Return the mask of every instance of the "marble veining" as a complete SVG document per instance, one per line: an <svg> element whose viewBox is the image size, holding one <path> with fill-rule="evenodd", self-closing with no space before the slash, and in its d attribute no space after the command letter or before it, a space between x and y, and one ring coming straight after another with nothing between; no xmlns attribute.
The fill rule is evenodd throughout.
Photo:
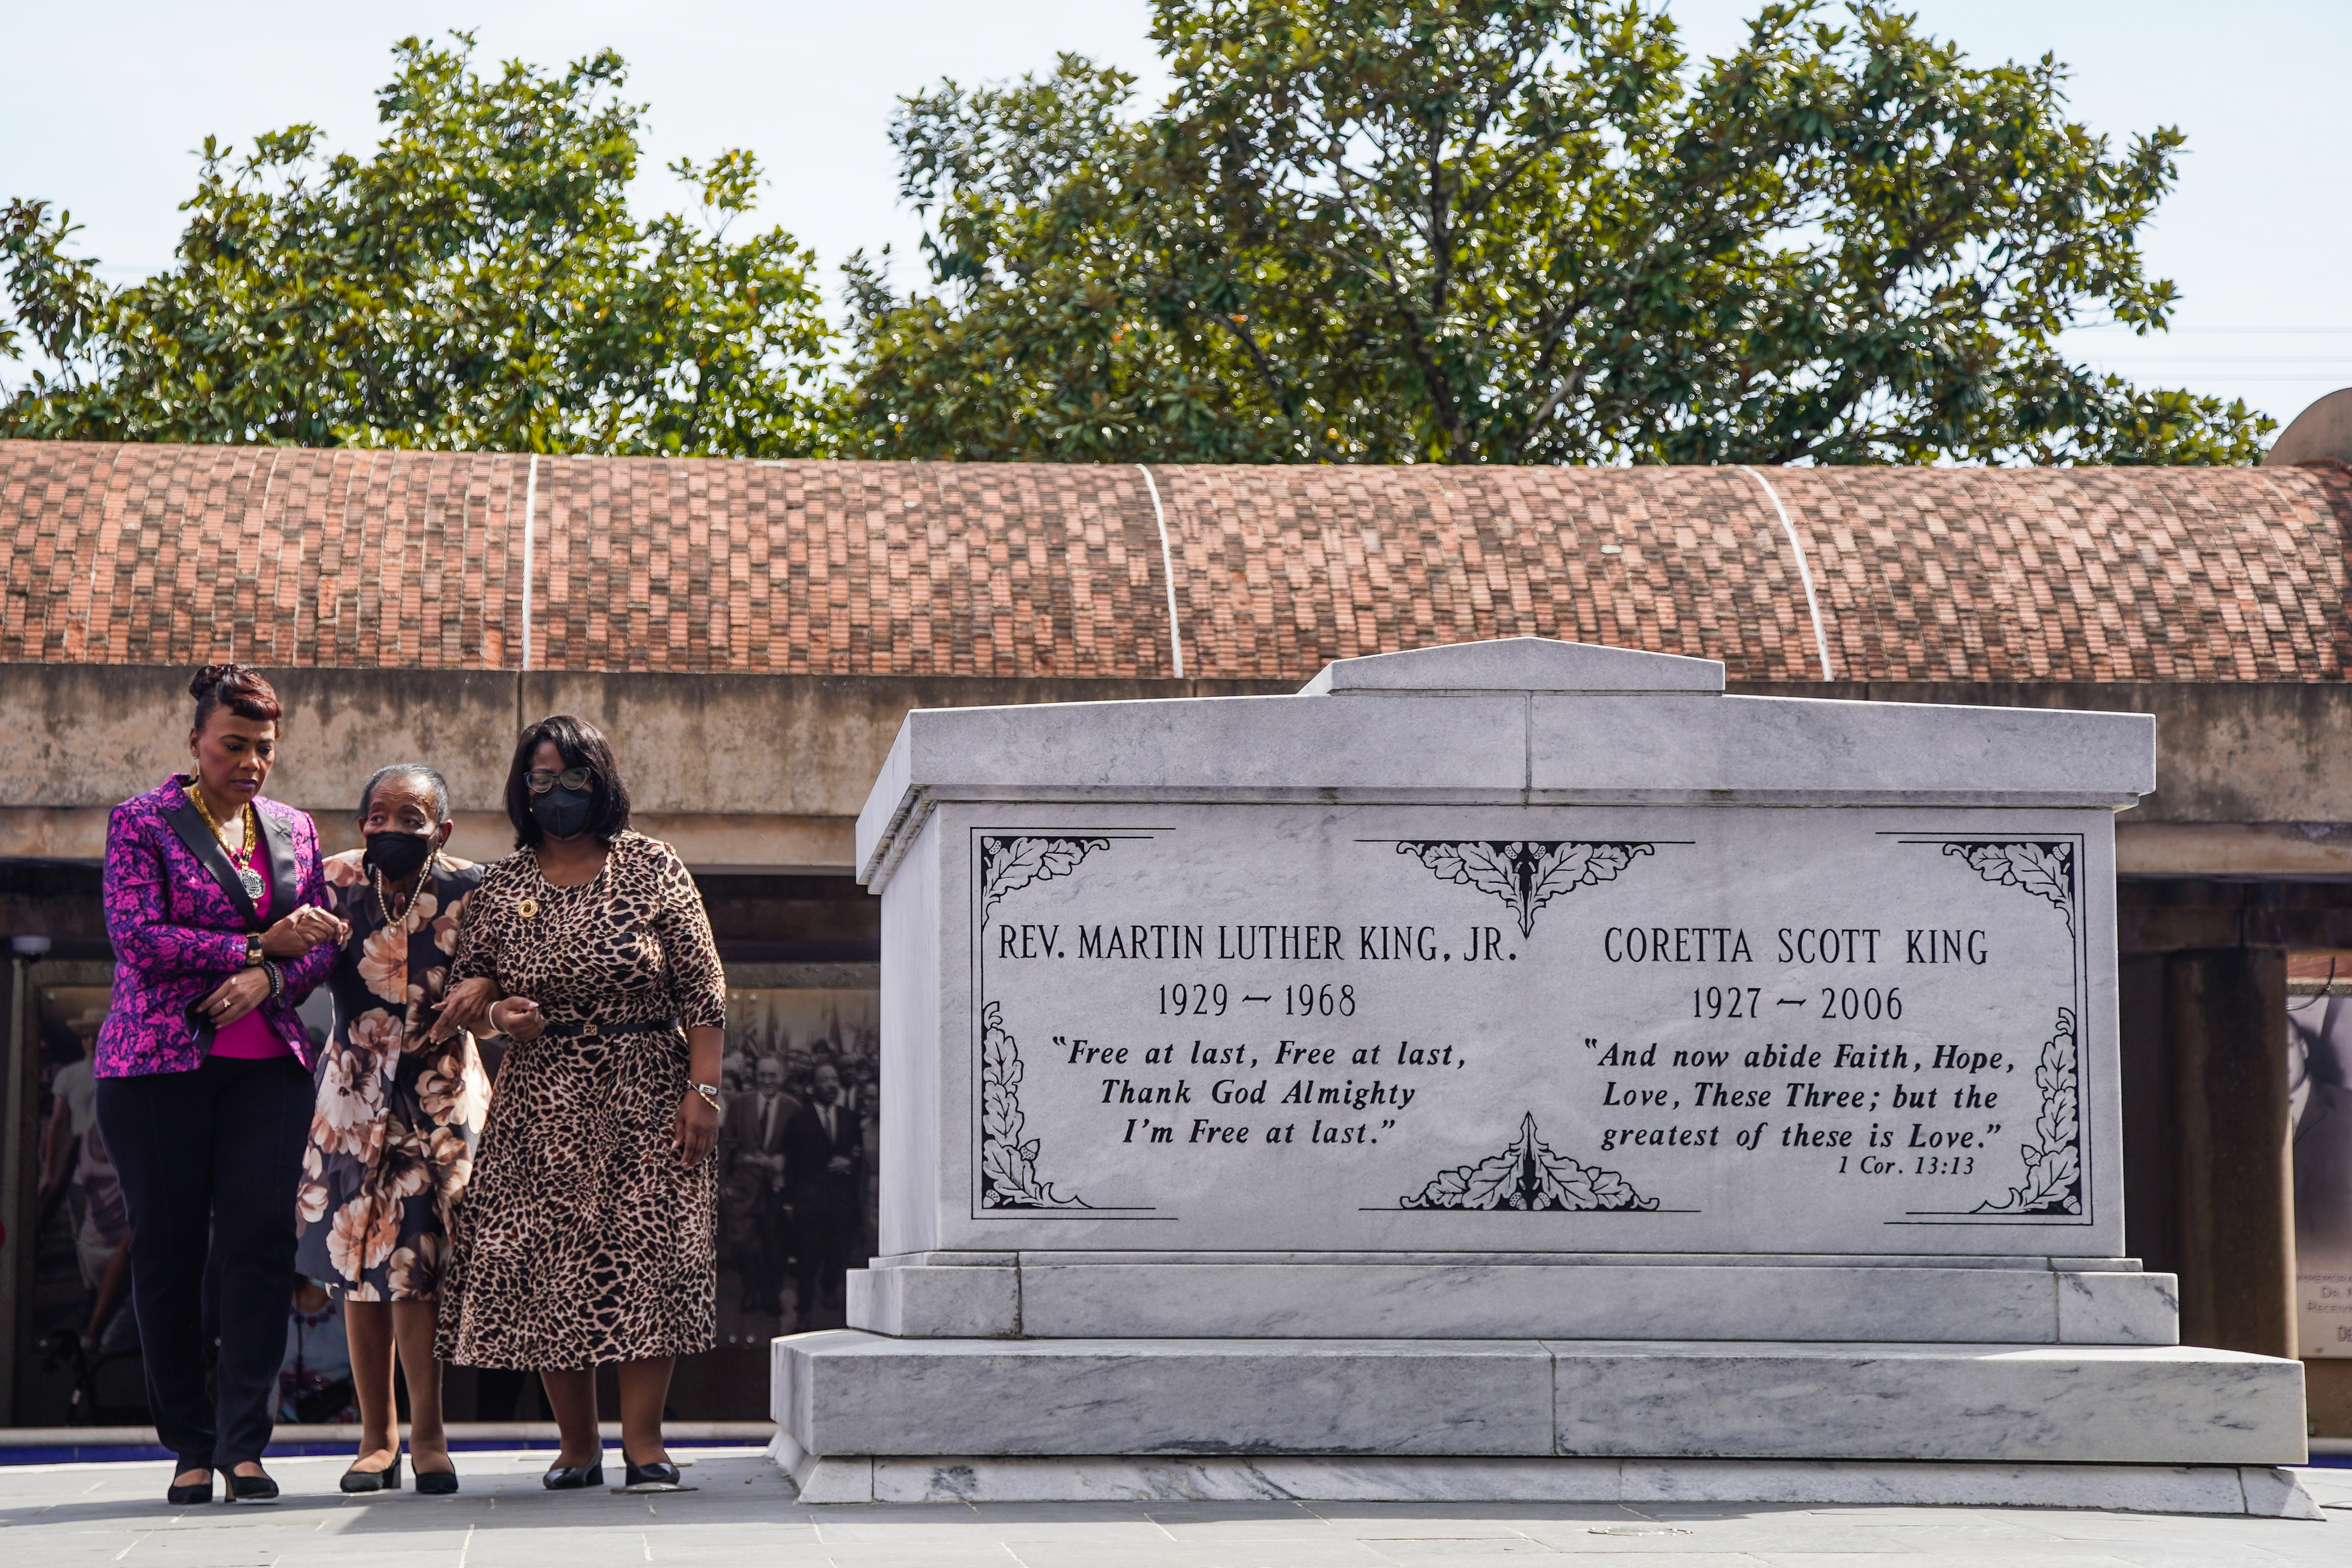
<svg viewBox="0 0 2352 1568"><path fill-rule="evenodd" d="M2293 1474L2268 1467L1940 1464L1772 1460L1339 1458L1140 1459L1119 1456L1011 1458L997 1456L814 1458L781 1437L779 1461L796 1477L803 1501L814 1503L1258 1502L1276 1501L1376 1502L1731 1503L1831 1506L1919 1505L2042 1508L2316 1520L2321 1511Z"/></svg>
<svg viewBox="0 0 2352 1568"><path fill-rule="evenodd" d="M1633 1341L1554 1343L1559 1452L1580 1455L2294 1464L2305 1456L2301 1365L2271 1358L2193 1347L1716 1344Z"/></svg>
<svg viewBox="0 0 2352 1568"><path fill-rule="evenodd" d="M777 1421L814 1454L969 1452L978 1448L1006 1454L1087 1451L1186 1454L1308 1452L1540 1454L1551 1451L1551 1356L1534 1342L1194 1341L893 1341L848 1330L777 1340Z"/></svg>
<svg viewBox="0 0 2352 1568"><path fill-rule="evenodd" d="M2299 1463L2305 1455L2300 1364L2197 1347L1749 1343L1675 1341L1144 1340L897 1340L845 1329L775 1341L775 1417L801 1446L820 1454L1382 1454L2260 1464Z"/></svg>

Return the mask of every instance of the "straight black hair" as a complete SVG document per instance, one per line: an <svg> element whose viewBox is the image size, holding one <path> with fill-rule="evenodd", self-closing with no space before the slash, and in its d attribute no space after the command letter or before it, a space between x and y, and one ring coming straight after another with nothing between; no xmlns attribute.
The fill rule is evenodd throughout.
<svg viewBox="0 0 2352 1568"><path fill-rule="evenodd" d="M505 791L505 801L518 848L536 848L545 836L531 810L531 798L526 778L534 753L542 742L553 742L567 768L583 766L594 770L593 803L589 830L607 846L630 824L630 803L626 788L609 744L600 731L583 720L567 714L541 719L523 731L515 750Z"/></svg>

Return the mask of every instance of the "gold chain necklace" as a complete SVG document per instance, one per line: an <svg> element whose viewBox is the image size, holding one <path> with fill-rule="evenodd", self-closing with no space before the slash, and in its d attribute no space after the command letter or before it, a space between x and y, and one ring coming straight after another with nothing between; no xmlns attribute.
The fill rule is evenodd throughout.
<svg viewBox="0 0 2352 1568"><path fill-rule="evenodd" d="M223 823L215 819L194 780L182 788L220 844L248 898L257 903L264 894L265 882L257 869L251 862L257 851L259 830L257 812L250 801L243 808L242 818L245 842L242 850L230 846Z"/></svg>

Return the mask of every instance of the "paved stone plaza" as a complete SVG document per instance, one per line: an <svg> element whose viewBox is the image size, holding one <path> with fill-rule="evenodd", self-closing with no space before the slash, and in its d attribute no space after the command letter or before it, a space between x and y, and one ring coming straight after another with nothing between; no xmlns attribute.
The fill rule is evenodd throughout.
<svg viewBox="0 0 2352 1568"><path fill-rule="evenodd" d="M2216 1568L2299 1563L2352 1563L2352 1470L2306 1469L2301 1476L2326 1514L2323 1522L1989 1509L1366 1504L1102 1504L808 1507L760 1451L699 1450L687 1474L698 1491L653 1497L545 1493L537 1483L545 1453L463 1455L466 1490L456 1498L343 1498L333 1490L342 1458L273 1460L287 1496L278 1506L170 1509L159 1497L165 1477L156 1463L0 1468L0 1559L13 1568L119 1563L134 1568L588 1568L646 1563L723 1568L951 1568L995 1563L1031 1568L1328 1568L1580 1554L1633 1556L1657 1565L1858 1568L1930 1559L1983 1568L2029 1564Z"/></svg>

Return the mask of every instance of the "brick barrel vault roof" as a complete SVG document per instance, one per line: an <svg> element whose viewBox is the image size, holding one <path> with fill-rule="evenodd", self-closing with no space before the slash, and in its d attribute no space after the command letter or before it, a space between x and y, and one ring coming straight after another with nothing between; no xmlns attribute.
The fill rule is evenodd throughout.
<svg viewBox="0 0 2352 1568"><path fill-rule="evenodd" d="M1778 493L1813 575L1835 677L1931 680L2341 680L2352 664L2345 557L2352 479L2342 468L2112 469L1158 467L1189 675L1303 680L1329 658L1528 632L1722 659L1736 680L1812 679L1821 670L1794 556L1765 483ZM551 457L538 461L531 663L556 669L1085 676L1172 674L1159 529L1141 473L1132 466L704 461ZM0 661L87 663L511 668L520 662L525 456L0 442L0 535L8 549Z"/></svg>

